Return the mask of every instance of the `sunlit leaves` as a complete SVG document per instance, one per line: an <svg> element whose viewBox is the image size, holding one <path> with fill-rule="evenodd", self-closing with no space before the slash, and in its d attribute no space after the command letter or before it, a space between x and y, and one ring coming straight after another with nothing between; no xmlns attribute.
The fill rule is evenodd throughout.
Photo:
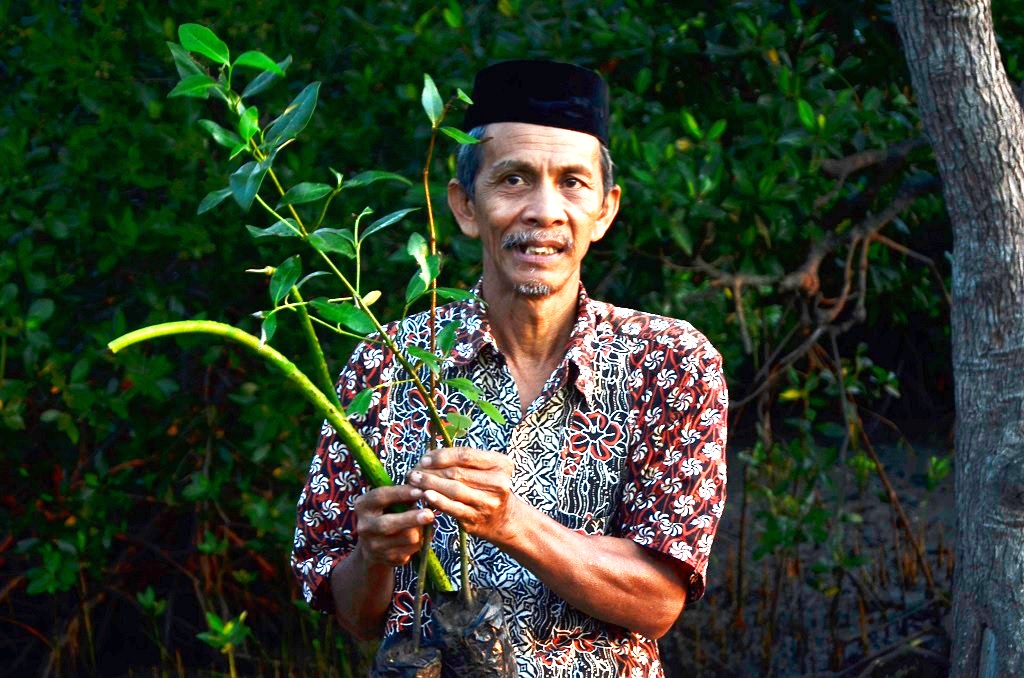
<svg viewBox="0 0 1024 678"><path fill-rule="evenodd" d="M453 139L460 144L466 145L479 144L480 140L456 128L446 126L440 128L441 132Z"/></svg>
<svg viewBox="0 0 1024 678"><path fill-rule="evenodd" d="M200 54L222 65L230 65L228 46L222 41L208 28L198 24L189 23L179 26L178 33L182 47L191 52Z"/></svg>
<svg viewBox="0 0 1024 678"><path fill-rule="evenodd" d="M810 104L805 99L799 99L797 103L797 111L799 120L806 130L813 133L816 129L816 125L814 113Z"/></svg>
<svg viewBox="0 0 1024 678"><path fill-rule="evenodd" d="M284 70L267 55L259 51L247 51L239 56L234 63L234 67L242 66L270 72L279 76L284 76Z"/></svg>
<svg viewBox="0 0 1024 678"><path fill-rule="evenodd" d="M424 74L424 84L421 96L421 101L424 109L433 126L436 126L442 115L444 107L443 102L436 86L433 80L428 74Z"/></svg>

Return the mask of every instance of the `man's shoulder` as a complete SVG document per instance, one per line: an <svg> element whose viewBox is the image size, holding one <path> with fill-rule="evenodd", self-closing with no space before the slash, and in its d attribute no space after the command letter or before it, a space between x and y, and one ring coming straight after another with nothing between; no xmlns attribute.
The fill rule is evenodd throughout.
<svg viewBox="0 0 1024 678"><path fill-rule="evenodd" d="M590 300L594 306L598 323L597 328L599 335L607 335L628 340L632 343L646 345L651 349L670 350L688 352L700 351L708 357L720 355L718 351L707 337L686 320L615 305L605 302Z"/></svg>

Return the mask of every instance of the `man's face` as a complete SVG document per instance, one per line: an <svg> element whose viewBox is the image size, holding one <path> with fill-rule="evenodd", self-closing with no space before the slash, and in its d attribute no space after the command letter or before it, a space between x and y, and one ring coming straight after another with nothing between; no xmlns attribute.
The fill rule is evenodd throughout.
<svg viewBox="0 0 1024 678"><path fill-rule="evenodd" d="M570 130L524 123L495 123L488 126L483 148L483 161L475 181L475 198L471 201L457 181L449 185L449 203L465 235L482 239L484 292L489 298L509 294L531 298L543 298L559 294L576 297L581 262L591 243L601 238L610 226L618 210L620 188L616 185L607 195L603 193L599 141L591 135Z"/></svg>

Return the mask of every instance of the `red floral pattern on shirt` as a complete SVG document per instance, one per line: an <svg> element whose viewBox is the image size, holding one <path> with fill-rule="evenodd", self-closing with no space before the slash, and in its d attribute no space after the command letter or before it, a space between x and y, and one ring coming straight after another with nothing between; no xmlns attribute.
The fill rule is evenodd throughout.
<svg viewBox="0 0 1024 678"><path fill-rule="evenodd" d="M728 398L719 355L712 345L686 322L616 307L589 299L581 287L579 313L563 359L523 417L514 380L493 339L482 303L473 300L439 308L438 327L458 319L455 348L442 367L445 376L470 378L509 421L499 427L456 390L444 390L439 397L440 408L469 414L474 422L460 444L506 452L514 461L513 491L552 518L581 533L621 536L677 559L692 570L688 600L701 597L711 548L724 505L726 478L725 445ZM655 641L598 621L570 607L518 563L486 541L470 539L473 585L499 589L516 651L519 676L664 676ZM308 601L318 609L331 610L329 573L356 545L353 500L367 489L351 457L326 422L299 501L292 563ZM375 343L359 345L337 383L343 405L368 385L379 385L366 416L351 418L397 482L401 482L428 446L423 398L403 380L394 357ZM395 597L385 626L388 635L411 625L411 595L416 579L411 567L396 569ZM441 514L432 544L446 570L455 582L460 568L455 521ZM423 314L385 328L402 345L428 346L430 329ZM429 602L424 609L429 628Z"/></svg>

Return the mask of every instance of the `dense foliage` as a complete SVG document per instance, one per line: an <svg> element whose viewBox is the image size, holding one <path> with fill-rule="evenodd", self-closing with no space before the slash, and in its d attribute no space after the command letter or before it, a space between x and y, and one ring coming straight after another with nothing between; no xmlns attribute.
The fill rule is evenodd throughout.
<svg viewBox="0 0 1024 678"><path fill-rule="evenodd" d="M194 338L110 356L104 344L128 329L166 320L209 317L260 331L250 314L266 306L266 278L244 272L283 260L280 244L248 237L249 216L234 207L197 216L198 203L240 165L197 122L224 117L212 102L166 97L178 78L167 46L180 22L206 23L231 44L291 60L287 77L260 96L277 111L311 81L321 81L319 108L301 137L282 151L273 166L291 184L378 169L401 173L414 184L382 183L338 195L329 215L341 227L368 206L380 214L423 204L420 177L430 131L418 101L425 71L446 91L471 90L473 72L494 60L528 56L570 60L601 70L613 88L612 152L625 200L617 226L590 254L583 276L594 297L687 318L724 352L733 400L731 482L746 478L753 516L741 560L768 557L777 569L806 542L824 546L816 574L824 593L838 570L858 568L842 528L860 520L844 503L846 469L863 478L878 471L870 448L885 409L900 419L941 416L949 405L945 296L948 236L931 161L907 87L898 41L885 5L872 3L535 2L502 0L494 5L397 1L359 5L274 3L60 3L44 8L6 2L7 28L0 38L0 66L7 92L0 105L4 219L0 224L0 433L6 476L0 556L6 583L0 591L4 650L14 668L50 665L56 671L122 672L129 665L220 666L216 653L194 639L244 611L259 641L246 643L248 660L265 667L291 665L313 674L358 659L357 649L333 652L341 637L299 603L287 565L295 504L319 425L292 388L237 349ZM364 254L371 286L407 281L415 266L397 255L421 213L382 235L383 243ZM439 208L445 285L468 288L480 273L478 255ZM453 143L439 151L431 177L438 202L453 167ZM326 337L334 373L352 348L349 342ZM274 341L301 351L302 335L283 323ZM772 652L768 643L743 648L732 668ZM712 593L703 605L734 606L742 618L742 602ZM931 461L929 481L939 481L949 461L940 455ZM711 576L725 576L728 561L721 550ZM383 296L392 317L401 307L401 295ZM726 520L740 521L741 507L731 505ZM902 390L913 404L891 406Z"/></svg>

